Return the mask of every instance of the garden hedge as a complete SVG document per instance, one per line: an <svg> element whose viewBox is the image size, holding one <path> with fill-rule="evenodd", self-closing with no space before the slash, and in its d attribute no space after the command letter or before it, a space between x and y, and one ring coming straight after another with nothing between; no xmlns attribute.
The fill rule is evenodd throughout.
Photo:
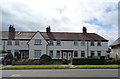
<svg viewBox="0 0 120 79"><path fill-rule="evenodd" d="M104 64L104 62L105 60L94 58L73 58L72 60L72 64L75 65L100 65Z"/></svg>

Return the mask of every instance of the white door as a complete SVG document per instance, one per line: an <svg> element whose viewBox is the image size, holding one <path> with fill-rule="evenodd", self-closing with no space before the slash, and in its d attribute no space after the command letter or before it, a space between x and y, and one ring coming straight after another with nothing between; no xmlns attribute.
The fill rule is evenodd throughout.
<svg viewBox="0 0 120 79"><path fill-rule="evenodd" d="M69 61L72 56L71 52L68 52L68 59Z"/></svg>
<svg viewBox="0 0 120 79"><path fill-rule="evenodd" d="M66 59L67 59L67 52L63 52L63 58Z"/></svg>

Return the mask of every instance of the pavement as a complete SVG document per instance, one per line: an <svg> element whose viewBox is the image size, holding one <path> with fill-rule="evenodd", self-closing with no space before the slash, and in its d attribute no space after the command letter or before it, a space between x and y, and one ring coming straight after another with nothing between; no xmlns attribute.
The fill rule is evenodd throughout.
<svg viewBox="0 0 120 79"><path fill-rule="evenodd" d="M2 77L118 77L118 69L35 69L37 70L33 69L35 70L29 69L31 70L2 70Z"/></svg>

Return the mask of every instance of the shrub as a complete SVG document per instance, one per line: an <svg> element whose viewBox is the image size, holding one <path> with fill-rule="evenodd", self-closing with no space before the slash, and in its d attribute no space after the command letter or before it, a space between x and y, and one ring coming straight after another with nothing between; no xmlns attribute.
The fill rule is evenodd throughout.
<svg viewBox="0 0 120 79"><path fill-rule="evenodd" d="M16 60L18 61L14 60L12 61L12 65L40 65L41 63L40 58L39 60L29 59L22 59L20 60Z"/></svg>
<svg viewBox="0 0 120 79"><path fill-rule="evenodd" d="M51 60L51 57L45 54L41 56L40 59L41 60L47 60L45 61L50 60Z"/></svg>
<svg viewBox="0 0 120 79"><path fill-rule="evenodd" d="M101 60L105 60L105 56L101 56L100 58Z"/></svg>
<svg viewBox="0 0 120 79"><path fill-rule="evenodd" d="M52 63L50 64L58 65L63 64L61 59L52 59L51 61Z"/></svg>
<svg viewBox="0 0 120 79"><path fill-rule="evenodd" d="M113 59L111 59L110 61L110 59L105 61L105 64L120 64L120 57L119 59L117 58Z"/></svg>
<svg viewBox="0 0 120 79"><path fill-rule="evenodd" d="M67 60L63 58L62 61L63 64L68 64L68 60Z"/></svg>
<svg viewBox="0 0 120 79"><path fill-rule="evenodd" d="M8 53L6 51L2 50L0 50L0 54L3 53L1 54Z"/></svg>
<svg viewBox="0 0 120 79"><path fill-rule="evenodd" d="M33 63L35 65L41 65L41 60L34 60Z"/></svg>
<svg viewBox="0 0 120 79"><path fill-rule="evenodd" d="M51 57L45 54L40 57L41 63L42 64L51 64L52 62L51 61Z"/></svg>
<svg viewBox="0 0 120 79"><path fill-rule="evenodd" d="M12 53L8 53L5 58L3 62L3 65L8 65L12 64L13 57Z"/></svg>
<svg viewBox="0 0 120 79"><path fill-rule="evenodd" d="M104 64L104 60L103 60L96 58L73 58L73 61L72 59L73 63L71 64L76 65L97 65Z"/></svg>

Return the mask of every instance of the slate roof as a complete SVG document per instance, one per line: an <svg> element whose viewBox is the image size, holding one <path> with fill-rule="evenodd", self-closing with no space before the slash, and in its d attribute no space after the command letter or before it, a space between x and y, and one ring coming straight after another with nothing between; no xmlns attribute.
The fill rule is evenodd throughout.
<svg viewBox="0 0 120 79"><path fill-rule="evenodd" d="M88 40L103 41L108 41L108 40L95 33L79 33L65 32L54 32L48 33L44 32L40 32L45 39L47 40L51 39L56 40ZM22 32L16 31L15 34L15 39L26 39L30 40L34 35L36 32L28 31L20 31ZM9 32L7 31L2 31L2 39L8 39L8 36Z"/></svg>
<svg viewBox="0 0 120 79"><path fill-rule="evenodd" d="M118 39L113 42L110 46L113 46L120 45L120 36Z"/></svg>

